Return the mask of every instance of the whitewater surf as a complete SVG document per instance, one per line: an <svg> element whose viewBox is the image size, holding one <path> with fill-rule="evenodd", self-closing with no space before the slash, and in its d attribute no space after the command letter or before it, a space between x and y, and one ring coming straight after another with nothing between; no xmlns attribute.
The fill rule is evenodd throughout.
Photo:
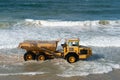
<svg viewBox="0 0 120 80"><path fill-rule="evenodd" d="M88 59L84 61L78 61L77 63L71 64L67 63L64 59L57 59L49 61L45 61L44 65L52 64L54 67L56 66L60 67L57 69L61 72L57 72L57 73L53 75L64 77L81 76L86 76L90 74L100 74L107 73L114 70L114 69L118 69L120 68L119 57L119 52L120 44L119 46L120 40L119 34L120 28L120 24L119 20L106 20L86 21L69 21L49 20L38 20L30 19L26 19L12 24L10 28L2 28L0 32L0 37L2 37L2 39L0 39L0 53L4 53L7 57L9 55L9 60L14 60L10 55L16 55L16 60L17 58L18 62L22 60L21 64L24 64L23 60L23 58L19 58L19 56L23 56L23 55L25 52L25 50L18 49L18 44L24 40L52 40L61 39L61 40L58 45L58 49L62 49L63 48L59 45L63 43L65 38L80 38L81 41L80 44L92 47L93 52L93 56ZM10 71L14 70L14 68L9 71L8 69L8 72L10 73L6 73L7 70L3 71L0 75L6 76L13 75L11 76L20 75L33 75L31 74L37 75L42 73L40 72L44 72L51 73L51 71L49 68L50 67L46 67L45 69L39 65L38 67L41 68L39 71L39 72L34 71L29 73L25 72L24 71L23 69L24 65L23 66L19 66L19 68L16 67L15 69L19 70L19 69L23 70L23 72L17 72L13 73ZM37 63L32 63L28 65L35 64L37 65ZM33 70L34 70L34 66L32 66ZM4 69L4 67L1 67L1 69ZM55 71L53 70L52 70L53 73ZM41 69L44 69L44 71L42 70ZM5 58L4 55L3 58ZM4 65L6 65L5 62ZM112 30L112 34L111 32ZM114 58L115 56L115 60Z"/></svg>

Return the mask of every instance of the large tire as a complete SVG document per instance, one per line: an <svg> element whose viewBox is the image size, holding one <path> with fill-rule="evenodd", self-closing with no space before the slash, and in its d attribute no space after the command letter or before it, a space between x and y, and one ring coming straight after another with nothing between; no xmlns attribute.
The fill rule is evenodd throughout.
<svg viewBox="0 0 120 80"><path fill-rule="evenodd" d="M36 60L39 61L45 61L46 59L46 55L44 54L39 54L36 56Z"/></svg>
<svg viewBox="0 0 120 80"><path fill-rule="evenodd" d="M73 63L77 61L78 59L78 57L77 56L73 54L70 54L66 56L66 60L70 63Z"/></svg>
<svg viewBox="0 0 120 80"><path fill-rule="evenodd" d="M35 56L36 56L34 53L30 52L26 52L24 55L24 60L27 61L31 60L35 60Z"/></svg>

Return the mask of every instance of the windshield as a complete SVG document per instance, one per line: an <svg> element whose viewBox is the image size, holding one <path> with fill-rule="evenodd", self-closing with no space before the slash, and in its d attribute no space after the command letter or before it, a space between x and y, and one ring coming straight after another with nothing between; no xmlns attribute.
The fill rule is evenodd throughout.
<svg viewBox="0 0 120 80"><path fill-rule="evenodd" d="M68 46L79 46L79 42L77 41L71 41L73 42L68 42Z"/></svg>

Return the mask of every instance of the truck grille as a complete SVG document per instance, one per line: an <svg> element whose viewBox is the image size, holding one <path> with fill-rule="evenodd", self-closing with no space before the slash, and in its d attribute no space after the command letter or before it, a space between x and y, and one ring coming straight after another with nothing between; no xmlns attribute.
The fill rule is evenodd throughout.
<svg viewBox="0 0 120 80"><path fill-rule="evenodd" d="M80 54L87 54L89 52L86 50L80 50Z"/></svg>

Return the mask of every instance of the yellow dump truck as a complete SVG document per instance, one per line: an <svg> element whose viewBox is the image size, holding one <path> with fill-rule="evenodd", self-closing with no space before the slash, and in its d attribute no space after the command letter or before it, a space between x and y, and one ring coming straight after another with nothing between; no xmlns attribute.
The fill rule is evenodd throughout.
<svg viewBox="0 0 120 80"><path fill-rule="evenodd" d="M73 63L79 60L80 59L86 59L92 55L92 51L90 47L86 47L86 46L79 45L80 41L79 43L79 39L69 39L67 40L66 40L64 44L61 44L61 45L63 49L62 51L56 50L57 46L59 41L55 40L57 41L37 41L29 40L23 41L23 42L19 44L19 48L25 49L26 51L26 53L24 55L24 60L26 61L30 60L34 60L43 61L47 59L58 58L62 58L66 59L69 63Z"/></svg>

